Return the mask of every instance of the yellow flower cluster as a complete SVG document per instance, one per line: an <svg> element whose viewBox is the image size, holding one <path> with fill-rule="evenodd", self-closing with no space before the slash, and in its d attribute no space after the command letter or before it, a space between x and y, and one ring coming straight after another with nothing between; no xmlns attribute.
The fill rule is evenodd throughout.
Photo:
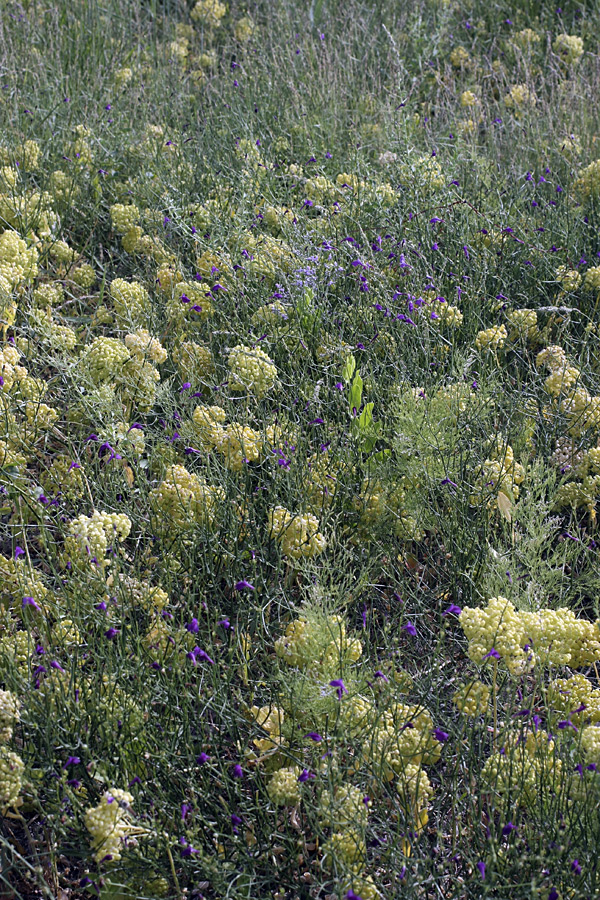
<svg viewBox="0 0 600 900"><path fill-rule="evenodd" d="M498 439L494 448L482 465L470 499L471 505L478 505L484 497L488 497L488 507L500 505L502 498L498 495L503 494L512 502L516 501L520 491L519 487L525 479L525 471L522 465L514 460L514 454L511 446Z"/></svg>
<svg viewBox="0 0 600 900"><path fill-rule="evenodd" d="M323 552L326 546L326 539L319 531L319 523L316 517L311 514L300 514L294 515L282 506L277 506L269 512L269 535L281 545L283 554L297 560L303 558L312 558Z"/></svg>
<svg viewBox="0 0 600 900"><path fill-rule="evenodd" d="M173 358L180 376L184 380L197 379L201 380L205 378L214 371L214 359L211 350L207 347L194 341L184 340L173 350Z"/></svg>
<svg viewBox="0 0 600 900"><path fill-rule="evenodd" d="M584 753L586 764L591 764L600 767L600 729L597 725L584 728L581 734L581 748Z"/></svg>
<svg viewBox="0 0 600 900"><path fill-rule="evenodd" d="M81 515L69 523L68 530L68 535L65 541L65 552L68 558L74 563L90 563L94 560L99 567L103 568L110 564L109 560L105 559L107 551L111 543L116 540L123 542L129 535L132 524L130 518L124 514L101 512L94 510L91 516Z"/></svg>
<svg viewBox="0 0 600 900"><path fill-rule="evenodd" d="M514 109L515 115L519 115L523 109L534 106L537 101L535 95L530 89L527 84L519 84L512 87L508 95L505 96L504 101L507 107Z"/></svg>
<svg viewBox="0 0 600 900"><path fill-rule="evenodd" d="M485 715L488 709L491 690L489 686L479 680L471 680L460 687L454 694L452 699L454 704L462 714L473 718L480 715Z"/></svg>
<svg viewBox="0 0 600 900"><path fill-rule="evenodd" d="M348 871L358 874L364 867L366 860L366 845L364 836L354 829L347 829L346 831L334 831L323 846L323 857L325 865L332 870L336 869L344 873Z"/></svg>
<svg viewBox="0 0 600 900"><path fill-rule="evenodd" d="M565 608L556 610L546 609L535 612L518 612L508 599L501 597L494 597L489 600L485 608L463 608L459 620L469 642L468 655L478 665L490 657L491 650L495 650L512 675L520 675L531 670L537 663L548 667L568 665L574 668L593 663L600 659L600 633L598 625L576 617L572 610Z"/></svg>
<svg viewBox="0 0 600 900"><path fill-rule="evenodd" d="M568 719L577 727L586 724L596 724L600 722L600 689L594 689L589 679L583 673L577 673L567 678L561 678L550 681L548 688L548 701L558 715Z"/></svg>
<svg viewBox="0 0 600 900"><path fill-rule="evenodd" d="M440 757L441 745L433 735L433 724L431 715L424 706L411 706L395 702L376 719L367 744L363 745L363 756L374 766L379 769L387 780L391 780L395 775L403 777L407 767L417 767L423 764L434 764ZM410 773L414 777L412 769Z"/></svg>
<svg viewBox="0 0 600 900"><path fill-rule="evenodd" d="M482 779L492 790L501 795L509 795L514 805L533 806L539 808L540 801L548 801L559 786L563 768L561 760L557 757L555 744L546 731L540 729L536 732L529 732L524 740L521 735L515 735L506 741L504 747L490 756L482 769Z"/></svg>
<svg viewBox="0 0 600 900"><path fill-rule="evenodd" d="M218 27L226 13L226 6L218 0L198 0L191 13L192 19L208 27Z"/></svg>
<svg viewBox="0 0 600 900"><path fill-rule="evenodd" d="M266 706L260 707L252 706L250 710L250 714L260 728L267 732L269 738L260 738L253 741L255 747L262 753L275 749L280 745L282 738L281 730L284 722L284 711L280 708L276 706Z"/></svg>
<svg viewBox="0 0 600 900"><path fill-rule="evenodd" d="M116 338L102 336L95 338L93 342L85 347L80 354L80 362L91 379L96 384L116 378L120 372L124 363L131 357L129 351L123 342Z"/></svg>
<svg viewBox="0 0 600 900"><path fill-rule="evenodd" d="M470 67L472 63L470 55L465 48L461 46L457 46L450 52L450 61L453 67L458 69Z"/></svg>
<svg viewBox="0 0 600 900"><path fill-rule="evenodd" d="M207 450L215 447L218 443L223 431L222 425L225 421L226 415L225 411L220 407L216 406L197 406L192 415L192 419L195 433L202 448Z"/></svg>
<svg viewBox="0 0 600 900"><path fill-rule="evenodd" d="M3 281L0 285L6 290L12 289L32 280L38 273L38 253L34 245L29 247L27 242L21 238L15 230L7 230L0 234L0 277Z"/></svg>
<svg viewBox="0 0 600 900"><path fill-rule="evenodd" d="M582 279L580 273L563 265L558 268L556 272L556 280L562 285L564 292L571 292L576 290L581 285Z"/></svg>
<svg viewBox="0 0 600 900"><path fill-rule="evenodd" d="M7 601L11 612L20 612L20 607L23 596L33 597L37 604L41 605L48 593L40 572L21 559L15 560L0 555L0 573L2 581L1 595L5 602Z"/></svg>
<svg viewBox="0 0 600 900"><path fill-rule="evenodd" d="M209 285L191 282L180 281L175 284L166 304L166 312L170 322L178 328L184 330L195 327L215 312Z"/></svg>
<svg viewBox="0 0 600 900"><path fill-rule="evenodd" d="M363 900L379 900L381 895L374 882L370 876L362 876L354 874L341 881L340 890L340 896L346 897L351 891Z"/></svg>
<svg viewBox="0 0 600 900"><path fill-rule="evenodd" d="M97 863L108 857L113 861L120 860L123 841L131 832L133 827L129 815L130 808L133 802L133 797L129 792L119 789L112 789L104 794L97 806L88 809L85 814L85 825L91 836L91 846Z"/></svg>
<svg viewBox="0 0 600 900"><path fill-rule="evenodd" d="M140 581L130 576L120 574L118 579L115 585L123 596L131 603L140 607L149 613L160 612L169 604L170 600L169 596L163 589L158 586L154 586L145 581ZM111 577L106 584L112 585Z"/></svg>
<svg viewBox="0 0 600 900"><path fill-rule="evenodd" d="M277 370L271 359L260 349L251 349L242 345L238 345L230 350L228 360L230 374L230 389L245 391L254 395L258 398L265 396L275 383L277 376Z"/></svg>
<svg viewBox="0 0 600 900"><path fill-rule="evenodd" d="M156 528L167 533L175 528L179 531L187 530L196 525L211 526L215 519L219 503L225 498L221 488L211 486L181 465L174 465L169 468L161 485L150 493L150 500L156 512Z"/></svg>
<svg viewBox="0 0 600 900"><path fill-rule="evenodd" d="M323 620L310 620L302 617L290 622L284 635L275 642L275 649L277 656L291 666L326 674L337 672L345 666L357 661L362 653L362 643L357 639L347 637L345 623L342 617L336 615L327 617Z"/></svg>
<svg viewBox="0 0 600 900"><path fill-rule="evenodd" d="M536 365L540 367L545 365L551 372L544 385L547 392L555 399L560 399L560 410L567 415L569 422L569 432L574 436L581 435L585 430L600 427L600 396L593 396L583 387L579 384L580 370L568 363L565 351L559 346L555 345L546 348L539 353L536 358Z"/></svg>
<svg viewBox="0 0 600 900"><path fill-rule="evenodd" d="M156 338L152 338L148 331L144 329L139 329L134 333L126 335L124 342L131 355L147 359L156 364L161 364L166 360L168 355L165 349Z"/></svg>
<svg viewBox="0 0 600 900"><path fill-rule="evenodd" d="M22 779L25 767L23 761L18 754L9 750L5 747L0 747L0 808L5 809L9 806L14 806L17 802L22 786Z"/></svg>
<svg viewBox="0 0 600 900"><path fill-rule="evenodd" d="M586 290L594 291L596 290L600 291L600 265L595 267L591 267L586 271L585 276L584 286Z"/></svg>
<svg viewBox="0 0 600 900"><path fill-rule="evenodd" d="M529 309L510 310L507 314L507 319L511 326L511 340L526 339L530 340L536 337L538 332L537 325L537 314L535 310Z"/></svg>
<svg viewBox="0 0 600 900"><path fill-rule="evenodd" d="M554 51L566 65L574 65L579 62L584 52L584 46L583 41L579 36L563 34L558 34L552 45Z"/></svg>
<svg viewBox="0 0 600 900"><path fill-rule="evenodd" d="M20 717L18 698L10 691L0 690L0 743L7 743L12 737L14 723L19 721Z"/></svg>
<svg viewBox="0 0 600 900"><path fill-rule="evenodd" d="M586 202L597 200L600 198L600 159L598 159L579 172L578 176L574 183L574 189L581 199Z"/></svg>
<svg viewBox="0 0 600 900"><path fill-rule="evenodd" d="M541 39L538 33L530 28L525 28L513 36L512 40L519 46L523 48L531 47L535 44L539 43Z"/></svg>
<svg viewBox="0 0 600 900"><path fill-rule="evenodd" d="M227 467L236 472L241 471L245 463L256 462L261 458L263 447L263 442L260 434L249 426L243 426L235 423L222 428L216 444L217 451L223 455Z"/></svg>
<svg viewBox="0 0 600 900"><path fill-rule="evenodd" d="M494 352L503 347L508 335L506 327L502 325L479 331L476 337L475 342L476 349L481 352L482 351Z"/></svg>
<svg viewBox="0 0 600 900"><path fill-rule="evenodd" d="M460 99L460 103L462 107L469 108L476 106L479 102L477 95L473 92L469 90L462 92Z"/></svg>
<svg viewBox="0 0 600 900"><path fill-rule="evenodd" d="M300 769L296 766L282 768L275 772L268 782L267 789L268 796L274 804L282 806L295 806L300 800L300 785L298 781Z"/></svg>
<svg viewBox="0 0 600 900"><path fill-rule="evenodd" d="M151 302L147 290L138 282L129 282L122 278L118 278L113 280L110 286L110 293L117 322L120 326L143 326L148 320L151 309Z"/></svg>
<svg viewBox="0 0 600 900"><path fill-rule="evenodd" d="M352 827L363 832L367 828L368 812L368 805L365 801L364 792L352 784L343 784L337 787L334 794L323 792L318 809L319 822L322 826L337 827Z"/></svg>

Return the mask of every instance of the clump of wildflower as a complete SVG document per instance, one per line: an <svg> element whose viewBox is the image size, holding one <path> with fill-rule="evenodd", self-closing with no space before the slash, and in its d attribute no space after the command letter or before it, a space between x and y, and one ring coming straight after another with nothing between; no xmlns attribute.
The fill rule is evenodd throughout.
<svg viewBox="0 0 600 900"><path fill-rule="evenodd" d="M118 579L115 584L121 594L131 602L149 613L162 612L170 601L169 595L163 589L158 586L152 585L146 581L140 581L130 576L120 574Z"/></svg>
<svg viewBox="0 0 600 900"><path fill-rule="evenodd" d="M71 521L68 527L68 534L65 544L65 550L68 556L75 562L89 564L94 561L101 569L110 563L105 558L109 547L113 541L123 542L129 535L132 524L128 516L123 514L94 511L91 516L82 515Z"/></svg>
<svg viewBox="0 0 600 900"><path fill-rule="evenodd" d="M511 446L498 439L494 448L490 453L490 457L485 460L480 469L470 500L472 505L479 505L486 497L488 507L496 507L502 509L503 494L511 503L517 500L520 492L520 486L525 478L525 471L522 465L514 460L514 454Z"/></svg>
<svg viewBox="0 0 600 900"><path fill-rule="evenodd" d="M586 290L595 291L600 291L600 266L588 268L585 274L584 287Z"/></svg>
<svg viewBox="0 0 600 900"><path fill-rule="evenodd" d="M135 204L127 204L117 203L110 207L111 222L113 227L120 235L124 235L132 228L140 222L140 210Z"/></svg>
<svg viewBox="0 0 600 900"><path fill-rule="evenodd" d="M536 663L546 666L561 666L568 665L575 668L600 660L600 631L597 624L576 617L572 610L565 608L555 610L547 609L536 612L517 611L508 599L501 597L494 597L489 600L485 608L464 607L460 615L460 623L469 641L468 655L478 665L491 658L502 659L511 673L517 675L530 671Z"/></svg>
<svg viewBox="0 0 600 900"><path fill-rule="evenodd" d="M218 27L221 23L221 19L226 15L226 6L218 0L198 0L191 12L191 16L193 20L205 25L210 28Z"/></svg>
<svg viewBox="0 0 600 900"><path fill-rule="evenodd" d="M28 401L25 408L26 418L28 425L37 431L50 429L60 416L59 411L43 403Z"/></svg>
<svg viewBox="0 0 600 900"><path fill-rule="evenodd" d="M120 371L123 365L130 357L129 351L123 342L115 338L100 336L82 350L80 357L81 363L95 384L114 379Z"/></svg>
<svg viewBox="0 0 600 900"><path fill-rule="evenodd" d="M161 364L166 360L168 355L165 349L156 338L152 338L148 331L144 329L139 329L135 332L126 336L124 341L125 345L132 355L148 359L154 363Z"/></svg>
<svg viewBox="0 0 600 900"><path fill-rule="evenodd" d="M280 324L288 318L285 307L278 300L272 303L262 306L252 315L252 324L275 325Z"/></svg>
<svg viewBox="0 0 600 900"><path fill-rule="evenodd" d="M194 341L184 341L173 350L172 356L180 376L182 379L187 380L194 378L201 380L205 378L214 371L214 358L211 350L207 347Z"/></svg>
<svg viewBox="0 0 600 900"><path fill-rule="evenodd" d="M0 743L5 744L12 738L14 723L19 721L20 717L18 698L9 691L0 690Z"/></svg>
<svg viewBox="0 0 600 900"><path fill-rule="evenodd" d="M250 427L237 424L232 424L221 429L215 445L217 450L224 458L227 467L236 472L241 472L245 463L256 462L261 458L262 450L262 439L260 434Z"/></svg>
<svg viewBox="0 0 600 900"><path fill-rule="evenodd" d="M69 351L75 348L77 340L77 336L74 330L70 327L58 324L53 317L51 308L49 307L45 312L41 311L33 310L30 315L33 323L35 323L37 335L42 342L48 345L55 351Z"/></svg>
<svg viewBox="0 0 600 900"><path fill-rule="evenodd" d="M323 846L323 853L324 863L331 869L338 869L344 872L348 871L359 874L364 867L366 860L366 846L364 836L352 828L333 832Z"/></svg>
<svg viewBox="0 0 600 900"><path fill-rule="evenodd" d="M469 108L473 107L477 105L479 101L476 94L469 90L462 92L460 99L460 103L462 107Z"/></svg>
<svg viewBox="0 0 600 900"><path fill-rule="evenodd" d="M507 319L511 327L510 339L513 340L523 339L530 340L534 339L538 334L537 321L537 314L535 310L531 309L519 309L507 312Z"/></svg>
<svg viewBox="0 0 600 900"><path fill-rule="evenodd" d="M234 31L234 36L237 41L241 43L247 43L252 37L256 28L254 21L248 16L244 16L235 24Z"/></svg>
<svg viewBox="0 0 600 900"><path fill-rule="evenodd" d="M124 839L131 833L133 826L130 817L130 808L133 802L133 797L129 792L119 789L112 789L104 794L98 805L87 810L85 816L86 827L91 836L91 845L96 862L100 862L106 859L113 861L120 859Z"/></svg>
<svg viewBox="0 0 600 900"><path fill-rule="evenodd" d="M579 197L585 202L597 200L600 198L600 158L580 171L578 176L574 183L574 188Z"/></svg>
<svg viewBox="0 0 600 900"><path fill-rule="evenodd" d="M129 282L121 278L117 278L112 281L110 288L110 294L117 321L121 326L130 324L142 326L147 323L151 310L151 302L147 290L138 282Z"/></svg>
<svg viewBox="0 0 600 900"><path fill-rule="evenodd" d="M513 86L508 94L504 98L505 105L515 111L515 115L519 116L526 108L535 106L537 102L535 95L529 88L527 84L519 84Z"/></svg>
<svg viewBox="0 0 600 900"><path fill-rule="evenodd" d="M300 769L296 766L278 769L270 779L267 786L267 792L269 797L274 804L281 806L295 806L301 800L300 787L298 777L300 774Z"/></svg>
<svg viewBox="0 0 600 900"><path fill-rule="evenodd" d="M133 73L131 68L127 67L124 67L117 70L113 73L113 77L115 85L118 89L122 88L131 82L133 78Z"/></svg>
<svg viewBox="0 0 600 900"><path fill-rule="evenodd" d="M12 612L20 612L22 604L22 598L26 596L32 598L37 606L42 606L44 601L48 594L48 590L44 583L42 574L22 558L18 559L4 557L0 555L0 572L2 576L2 593L7 601Z"/></svg>
<svg viewBox="0 0 600 900"><path fill-rule="evenodd" d="M580 273L575 270L569 269L564 265L559 267L556 273L556 280L562 285L564 292L571 292L576 290L581 285L582 279Z"/></svg>
<svg viewBox="0 0 600 900"><path fill-rule="evenodd" d="M600 720L600 689L595 689L588 678L582 673L576 673L567 678L560 678L550 681L548 688L548 701L552 707L555 715L563 720L567 719L577 727L587 724L598 724Z"/></svg>
<svg viewBox="0 0 600 900"><path fill-rule="evenodd" d="M269 534L281 545L283 554L297 560L303 558L311 558L323 552L326 546L326 541L324 537L319 531L319 523L316 517L311 514L302 514L294 515L283 507L277 506L269 512Z"/></svg>
<svg viewBox="0 0 600 900"><path fill-rule="evenodd" d="M0 806L4 809L17 803L22 785L22 779L25 767L21 758L14 752L9 750L5 747L0 747Z"/></svg>
<svg viewBox="0 0 600 900"><path fill-rule="evenodd" d="M362 653L362 643L357 639L347 637L344 620L338 615L319 618L301 617L289 623L284 636L280 637L275 643L276 655L290 666L311 670L322 677L358 660Z"/></svg>
<svg viewBox="0 0 600 900"><path fill-rule="evenodd" d="M348 877L341 882L340 889L340 895L344 898L354 897L355 898L359 897L363 900L378 900L381 896L373 880L370 876L362 876L354 874Z"/></svg>
<svg viewBox="0 0 600 900"><path fill-rule="evenodd" d="M556 507L558 509L570 507L574 510L578 508L582 508L587 509L591 519L595 522L596 514L595 506L597 500L600 495L600 475L585 475L581 482L571 482L560 485L557 491L555 499Z"/></svg>
<svg viewBox="0 0 600 900"><path fill-rule="evenodd" d="M525 49L530 48L539 43L541 39L539 34L530 28L525 28L514 35L512 39L515 44Z"/></svg>
<svg viewBox="0 0 600 900"><path fill-rule="evenodd" d="M67 242L63 240L56 240L49 245L48 252L51 258L56 262L65 266L71 266L76 260L78 255L76 250L69 246Z"/></svg>
<svg viewBox="0 0 600 900"><path fill-rule="evenodd" d="M475 346L478 351L495 352L503 347L508 336L506 327L503 324L499 326L495 326L485 330L479 331L476 337Z"/></svg>
<svg viewBox="0 0 600 900"><path fill-rule="evenodd" d="M254 739L253 743L260 753L264 753L278 747L282 740L282 728L284 720L284 711L280 708L276 706L266 706L260 707L252 706L249 712L258 726L268 734L268 738L262 738Z"/></svg>
<svg viewBox="0 0 600 900"><path fill-rule="evenodd" d="M377 720L367 743L363 747L363 756L382 771L383 776L389 780L396 775L402 778L408 766L420 767L422 763L435 763L440 755L440 744L432 735L433 725L431 715L425 707L411 706L396 702L383 712Z"/></svg>
<svg viewBox="0 0 600 900"><path fill-rule="evenodd" d="M260 349L250 349L240 344L230 350L228 360L230 375L230 387L234 390L241 390L253 394L258 398L265 396L275 383L277 376L277 370L271 359Z"/></svg>
<svg viewBox="0 0 600 900"><path fill-rule="evenodd" d="M442 168L438 160L429 156L422 156L412 163L407 163L402 166L399 173L399 180L402 185L407 186L414 186L421 190L429 193L433 193L443 187L446 182Z"/></svg>
<svg viewBox="0 0 600 900"><path fill-rule="evenodd" d="M553 50L560 58L565 65L570 66L577 64L581 58L584 52L583 41L579 36L563 34L558 34L553 43Z"/></svg>
<svg viewBox="0 0 600 900"><path fill-rule="evenodd" d="M338 463L332 460L328 452L312 455L308 461L310 473L306 489L311 508L318 512L324 506L329 506L334 498L337 486L337 477L340 467Z"/></svg>
<svg viewBox="0 0 600 900"><path fill-rule="evenodd" d="M597 725L584 728L581 734L581 748L584 754L586 764L600 767L600 728Z"/></svg>
<svg viewBox="0 0 600 900"><path fill-rule="evenodd" d="M476 608L464 607L460 615L460 623L469 642L468 655L475 662L480 664L489 657L493 647L497 657L503 658L511 674L522 674L534 667L535 659L534 653L523 649L526 639L524 635L523 623L519 614L508 600L502 597L492 597L485 608Z"/></svg>
<svg viewBox="0 0 600 900"><path fill-rule="evenodd" d="M502 750L493 753L486 762L481 773L483 781L493 790L502 795L510 795L512 802L526 806L538 805L542 798L547 800L558 788L562 772L562 761L557 757L555 744L546 731L540 729L535 732L528 732L524 740L521 734L516 734L505 741Z"/></svg>
<svg viewBox="0 0 600 900"><path fill-rule="evenodd" d="M481 715L485 715L488 709L491 690L489 686L478 680L472 680L461 686L454 694L452 700L458 711L467 716L473 718Z"/></svg>
<svg viewBox="0 0 600 900"><path fill-rule="evenodd" d="M367 825L368 815L368 805L365 801L364 792L352 784L343 784L337 787L333 796L329 793L323 792L318 809L319 820L322 826L337 827L353 827L364 831Z"/></svg>
<svg viewBox="0 0 600 900"><path fill-rule="evenodd" d="M213 313L214 307L209 285L190 282L179 281L174 285L172 295L167 299L166 310L167 316L177 327L192 326L203 321Z"/></svg>
<svg viewBox="0 0 600 900"><path fill-rule="evenodd" d="M161 530L187 530L197 524L211 526L215 519L219 502L223 500L223 491L208 484L180 465L174 465L169 468L161 485L150 493L150 499L157 513L157 527Z"/></svg>
<svg viewBox="0 0 600 900"><path fill-rule="evenodd" d="M0 236L0 275L8 284L10 289L32 280L38 273L38 252L34 246L29 247L26 241L22 239L16 231L7 228Z"/></svg>
<svg viewBox="0 0 600 900"><path fill-rule="evenodd" d="M77 285L83 289L86 290L92 287L96 280L96 274L92 265L83 261L74 269L70 273L70 279Z"/></svg>
<svg viewBox="0 0 600 900"><path fill-rule="evenodd" d="M226 417L225 411L220 406L197 406L192 414L192 418L195 434L198 438L202 448L208 450L218 445L224 431L223 427Z"/></svg>
<svg viewBox="0 0 600 900"><path fill-rule="evenodd" d="M464 69L469 68L472 64L471 57L465 48L461 46L457 46L450 52L450 62L453 67L459 69Z"/></svg>

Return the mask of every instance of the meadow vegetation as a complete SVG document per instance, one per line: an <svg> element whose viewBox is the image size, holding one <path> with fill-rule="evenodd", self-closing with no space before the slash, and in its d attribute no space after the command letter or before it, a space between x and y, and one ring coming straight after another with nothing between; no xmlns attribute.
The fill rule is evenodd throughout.
<svg viewBox="0 0 600 900"><path fill-rule="evenodd" d="M600 496L600 10L595 0L405 0L248 0L32 0L18 4L3 0L0 25L0 888L1 897L212 900L459 900L481 898L573 900L600 896L600 597L598 515Z"/></svg>

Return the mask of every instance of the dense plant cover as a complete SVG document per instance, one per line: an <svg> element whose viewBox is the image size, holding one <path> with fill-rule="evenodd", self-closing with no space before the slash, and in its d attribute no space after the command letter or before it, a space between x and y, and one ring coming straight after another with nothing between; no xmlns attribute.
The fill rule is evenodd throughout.
<svg viewBox="0 0 600 900"><path fill-rule="evenodd" d="M397 898L594 898L600 894L600 590L597 518L600 499L600 57L600 12L595 2L412 0L280 2L34 1L3 5L0 27L0 783L2 896L310 900Z"/></svg>

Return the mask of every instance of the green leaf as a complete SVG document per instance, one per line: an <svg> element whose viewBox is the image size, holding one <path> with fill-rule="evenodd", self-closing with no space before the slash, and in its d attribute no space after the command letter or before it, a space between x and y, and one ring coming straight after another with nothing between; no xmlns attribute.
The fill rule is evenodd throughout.
<svg viewBox="0 0 600 900"><path fill-rule="evenodd" d="M361 432L367 432L370 426L373 422L372 412L374 405L373 401L366 404L359 417L358 418L358 426Z"/></svg>
<svg viewBox="0 0 600 900"><path fill-rule="evenodd" d="M358 410L361 404L362 396L363 381L358 371L354 377L349 394L349 402L350 412L354 409Z"/></svg>
<svg viewBox="0 0 600 900"><path fill-rule="evenodd" d="M351 380L356 368L356 361L354 356L351 354L346 357L346 358L343 370L342 371L342 378L344 382L349 383Z"/></svg>

